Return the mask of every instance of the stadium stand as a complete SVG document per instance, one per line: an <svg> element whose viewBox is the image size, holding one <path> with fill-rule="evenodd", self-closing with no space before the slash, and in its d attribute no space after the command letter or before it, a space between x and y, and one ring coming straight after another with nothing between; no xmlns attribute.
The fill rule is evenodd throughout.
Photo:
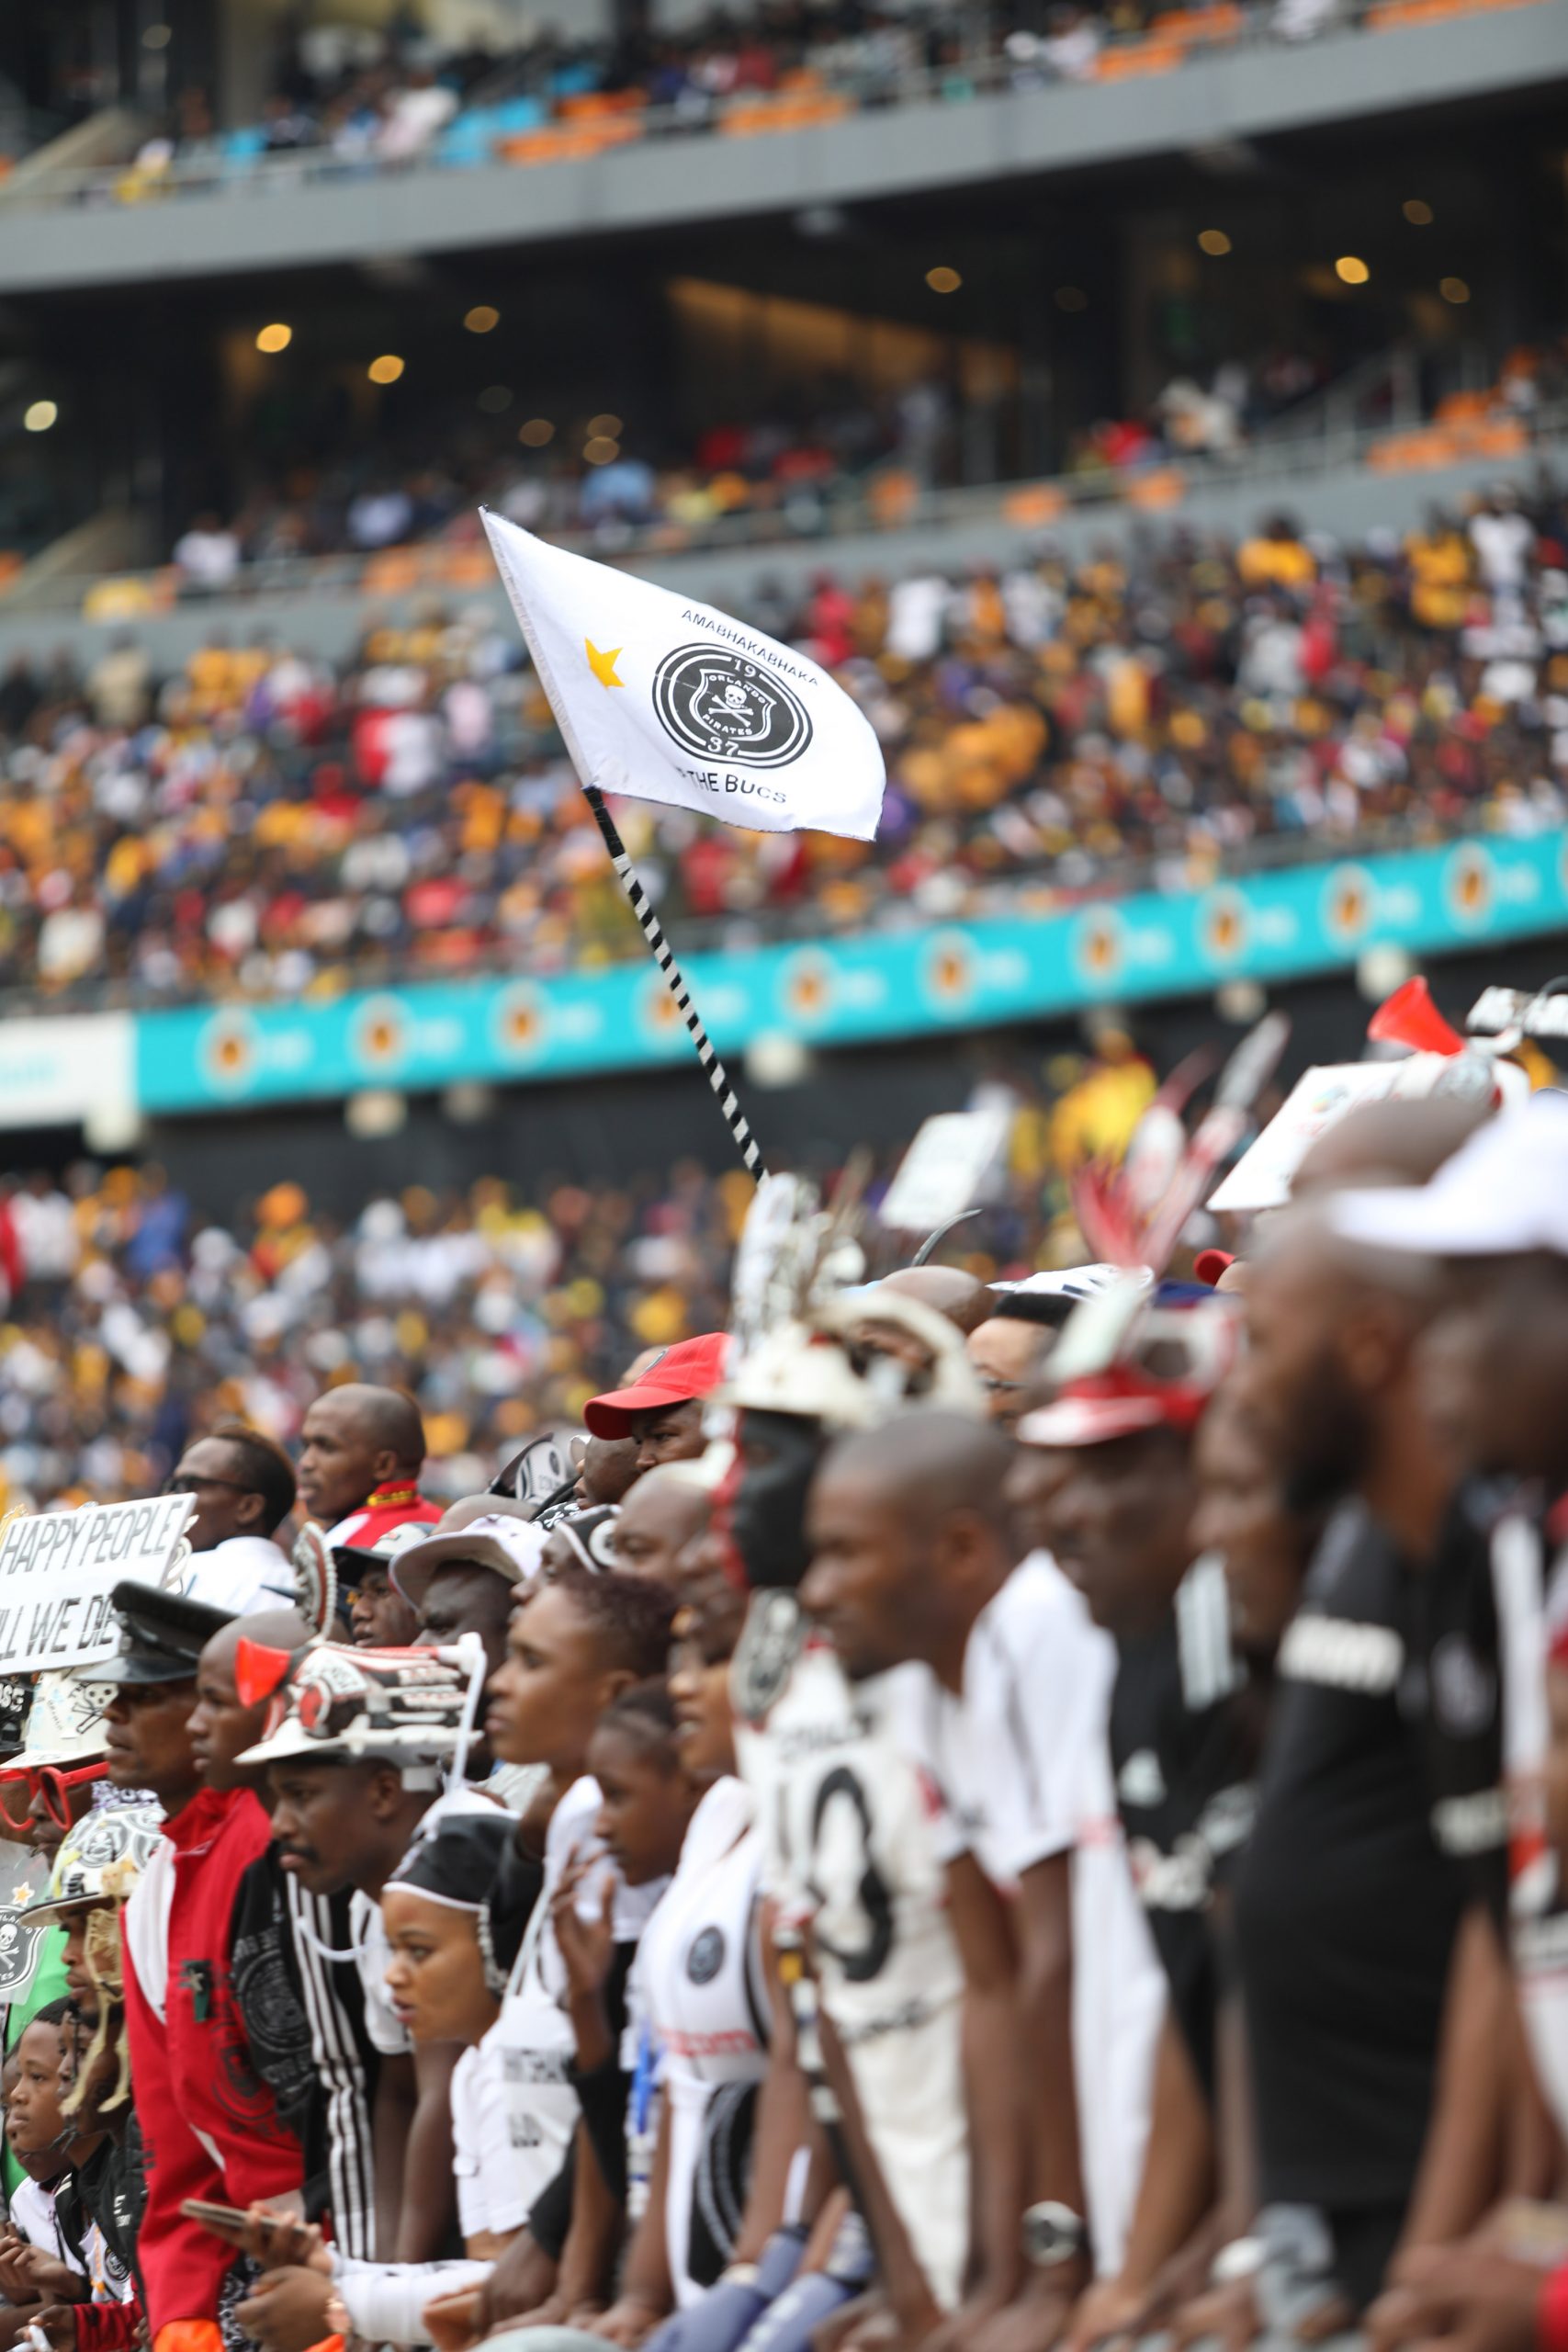
<svg viewBox="0 0 1568 2352"><path fill-rule="evenodd" d="M1342 550L1280 516L1236 546L1161 533L1135 554L847 588L824 576L801 603L754 604L749 617L807 648L854 692L886 745L891 785L881 833L869 848L817 835L761 836L631 806L624 821L664 913L693 941L849 933L886 922L1061 908L1154 875L1190 887L1266 858L1561 823L1568 754L1568 523L1560 492L1546 485L1529 508L1502 496L1409 535ZM5 760L0 801L0 981L63 1006L289 996L407 975L549 971L641 952L538 689L515 641L481 610L404 629L378 628L340 671L294 647L212 636L177 674L160 678L133 640L111 641L85 674L15 663L0 682Z"/></svg>

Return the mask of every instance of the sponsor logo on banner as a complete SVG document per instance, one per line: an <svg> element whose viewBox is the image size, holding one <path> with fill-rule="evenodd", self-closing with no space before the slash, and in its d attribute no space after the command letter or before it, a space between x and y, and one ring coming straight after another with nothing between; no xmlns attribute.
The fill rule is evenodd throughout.
<svg viewBox="0 0 1568 2352"><path fill-rule="evenodd" d="M1451 854L1444 877L1445 902L1456 923L1465 929L1485 924L1491 911L1495 894L1493 866L1484 851L1473 844L1465 844Z"/></svg>
<svg viewBox="0 0 1568 2352"><path fill-rule="evenodd" d="M1358 940L1369 931L1375 906L1375 889L1371 876L1360 866L1346 865L1331 871L1323 896L1323 917L1325 933L1332 941L1342 944Z"/></svg>

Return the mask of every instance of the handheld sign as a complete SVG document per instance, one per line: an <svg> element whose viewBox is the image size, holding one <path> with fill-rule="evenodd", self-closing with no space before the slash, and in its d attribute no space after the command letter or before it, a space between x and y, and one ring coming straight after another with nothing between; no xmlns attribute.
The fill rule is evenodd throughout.
<svg viewBox="0 0 1568 2352"><path fill-rule="evenodd" d="M897 1231L920 1232L953 1222L979 1198L1006 1146L1011 1126L1011 1112L999 1107L966 1112L933 1114L921 1125L880 1204L882 1225Z"/></svg>
<svg viewBox="0 0 1568 2352"><path fill-rule="evenodd" d="M1303 1075L1280 1109L1208 1200L1208 1208L1217 1213L1251 1213L1282 1206L1290 1200L1294 1177L1312 1145L1355 1108L1369 1102L1443 1093L1491 1095L1498 1082L1498 1066L1475 1056L1421 1053L1399 1060L1313 1067Z"/></svg>
<svg viewBox="0 0 1568 2352"><path fill-rule="evenodd" d="M27 1515L10 1520L0 1538L0 1657L11 1676L40 1668L71 1667L105 1658L118 1650L120 1637L108 1599L113 1586L126 1578L157 1586L175 1560L196 1498L186 1493L112 1505L87 1504L75 1510Z"/></svg>

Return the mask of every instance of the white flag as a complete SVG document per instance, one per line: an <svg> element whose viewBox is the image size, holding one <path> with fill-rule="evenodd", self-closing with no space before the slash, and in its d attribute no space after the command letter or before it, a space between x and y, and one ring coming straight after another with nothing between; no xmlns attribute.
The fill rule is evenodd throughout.
<svg viewBox="0 0 1568 2352"><path fill-rule="evenodd" d="M545 542L487 511L482 517L501 574L580 778L599 790L672 804L759 831L816 830L863 840L874 838L886 778L875 732L854 703L819 666L771 639L690 599Z"/></svg>

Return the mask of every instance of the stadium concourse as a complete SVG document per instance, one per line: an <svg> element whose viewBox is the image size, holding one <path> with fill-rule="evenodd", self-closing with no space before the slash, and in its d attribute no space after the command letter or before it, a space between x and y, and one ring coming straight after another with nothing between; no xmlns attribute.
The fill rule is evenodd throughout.
<svg viewBox="0 0 1568 2352"><path fill-rule="evenodd" d="M1266 857L1556 825L1568 761L1568 514L1546 477L1524 503L1506 492L1398 539L1377 530L1347 546L1268 517L1239 546L1160 527L1124 557L1109 548L1073 564L1048 549L1002 572L840 583L826 573L800 597L761 583L744 616L813 654L854 696L883 742L890 783L874 843L809 834L762 836L627 804L622 822L650 894L688 942L719 945L1008 910L1043 912L1153 876L1190 886ZM17 661L0 680L0 985L61 1007L319 993L393 975L547 971L641 953L544 699L515 639L479 607L457 606L405 627L375 626L341 672L296 647L220 629L174 675L159 676L130 631L83 666Z"/></svg>

